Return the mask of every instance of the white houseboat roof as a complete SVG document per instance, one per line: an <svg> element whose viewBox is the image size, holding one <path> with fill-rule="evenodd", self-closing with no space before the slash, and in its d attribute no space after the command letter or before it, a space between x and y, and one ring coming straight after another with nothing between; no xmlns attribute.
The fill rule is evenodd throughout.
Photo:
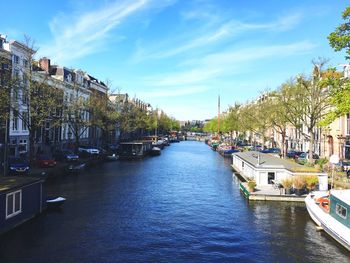
<svg viewBox="0 0 350 263"><path fill-rule="evenodd" d="M331 191L331 195L332 195L338 199L350 205L350 189L346 189L342 190L333 190Z"/></svg>
<svg viewBox="0 0 350 263"><path fill-rule="evenodd" d="M238 157L256 168L279 169L286 169L291 171L300 170L304 167L302 165L295 163L264 153L263 153L256 151L248 151L246 152L241 152L231 154L234 156L234 155L238 156Z"/></svg>

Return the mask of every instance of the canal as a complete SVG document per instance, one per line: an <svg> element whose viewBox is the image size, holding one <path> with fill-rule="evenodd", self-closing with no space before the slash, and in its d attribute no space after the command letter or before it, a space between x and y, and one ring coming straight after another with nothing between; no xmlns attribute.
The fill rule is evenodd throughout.
<svg viewBox="0 0 350 263"><path fill-rule="evenodd" d="M15 229L0 236L0 263L21 262L190 262L349 262L350 254L325 234L316 230L303 204L264 202L247 202L239 191L238 180L232 175L229 160L225 160L203 143L187 141L173 144L164 149L159 157L150 157L140 161L122 161L106 163L77 176L64 176L48 180L47 187L49 193L65 196L67 200L62 211L43 214Z"/></svg>

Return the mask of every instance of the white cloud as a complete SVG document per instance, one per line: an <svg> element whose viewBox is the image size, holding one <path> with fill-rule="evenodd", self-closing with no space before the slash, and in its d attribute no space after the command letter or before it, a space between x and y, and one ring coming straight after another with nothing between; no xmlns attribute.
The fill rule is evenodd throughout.
<svg viewBox="0 0 350 263"><path fill-rule="evenodd" d="M184 65L188 67L179 72L159 74L146 77L140 79L140 84L149 87L157 87L170 88L174 87L205 86L215 83L221 78L228 76L232 77L232 76L243 72L252 66L251 63L257 63L263 59L274 58L282 59L289 56L305 54L311 51L316 46L308 41L299 42L281 45L259 46L240 49L233 49L225 51L208 54L202 58L192 60ZM177 93L175 91L174 95L183 95L181 92Z"/></svg>
<svg viewBox="0 0 350 263"><path fill-rule="evenodd" d="M117 1L111 5L105 6L97 10L80 14L77 12L73 14L61 14L52 19L50 23L50 29L54 39L51 43L44 45L39 52L42 55L50 56L55 60L61 63L78 58L80 58L92 53L97 52L103 46L104 42L108 36L108 33L125 19L137 12L144 9L150 4L150 0L139 0L135 1L127 0L125 1Z"/></svg>
<svg viewBox="0 0 350 263"><path fill-rule="evenodd" d="M136 52L132 55L131 60L136 63L146 60L153 59L162 59L171 57L202 48L210 47L214 48L223 41L234 41L236 36L247 32L267 30L268 31L282 31L290 29L298 24L302 17L300 13L296 13L288 16L282 17L273 22L265 23L248 23L235 20L231 20L217 24L211 25L215 19L211 19L207 24L205 24L195 32L185 37L183 35L177 36L175 33L174 37L161 42L157 45L152 44L151 46L147 47L145 43L140 44L140 40L136 44ZM209 24L215 28L208 30L206 30ZM197 10L194 14L188 15L189 16L199 15Z"/></svg>
<svg viewBox="0 0 350 263"><path fill-rule="evenodd" d="M203 93L209 90L210 88L206 86L189 86L185 88L180 88L177 86L168 86L166 90L162 89L159 89L146 92L141 92L137 95L143 98L160 98L164 97L168 98L169 97L173 97L196 94Z"/></svg>

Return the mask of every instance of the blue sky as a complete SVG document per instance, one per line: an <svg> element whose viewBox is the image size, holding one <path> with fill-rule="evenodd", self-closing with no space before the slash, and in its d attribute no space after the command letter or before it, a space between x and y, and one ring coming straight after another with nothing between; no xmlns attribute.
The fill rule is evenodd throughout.
<svg viewBox="0 0 350 263"><path fill-rule="evenodd" d="M108 79L111 83L111 89L127 93L164 110L167 114L181 120L204 119L214 117L217 113L217 97L220 93L222 111L237 102L244 102L255 98L266 89L275 89L287 79L300 73L308 74L311 70L311 60L318 57L330 58L330 65L335 66L345 62L343 53L335 53L329 46L327 36L342 22L341 13L346 7L346 1L321 1L239 0L93 0L42 1L19 0L2 2L0 33L8 35L8 39L24 40L23 34L31 36L39 49L38 56L48 56L54 63L71 68L79 68L103 81Z"/></svg>

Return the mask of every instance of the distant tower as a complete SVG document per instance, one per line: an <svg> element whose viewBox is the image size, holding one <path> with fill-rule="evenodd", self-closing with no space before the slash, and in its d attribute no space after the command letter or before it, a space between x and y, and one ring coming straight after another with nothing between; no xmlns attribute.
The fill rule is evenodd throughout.
<svg viewBox="0 0 350 263"><path fill-rule="evenodd" d="M218 95L218 134L220 134L220 95Z"/></svg>

